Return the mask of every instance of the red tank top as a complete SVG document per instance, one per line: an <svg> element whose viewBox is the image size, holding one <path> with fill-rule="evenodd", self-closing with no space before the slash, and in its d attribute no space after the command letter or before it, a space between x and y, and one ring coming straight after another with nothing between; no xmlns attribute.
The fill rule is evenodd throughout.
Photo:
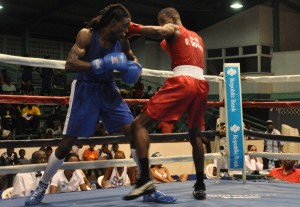
<svg viewBox="0 0 300 207"><path fill-rule="evenodd" d="M180 29L180 34L175 41L171 44L167 44L167 43L164 39L160 44L160 45L165 52L171 57L172 62L171 66L173 70L176 66L185 65L190 65L199 67L203 69L205 65L204 60L204 53L205 49L203 41L201 37L196 33L187 29L181 25L179 25Z"/></svg>

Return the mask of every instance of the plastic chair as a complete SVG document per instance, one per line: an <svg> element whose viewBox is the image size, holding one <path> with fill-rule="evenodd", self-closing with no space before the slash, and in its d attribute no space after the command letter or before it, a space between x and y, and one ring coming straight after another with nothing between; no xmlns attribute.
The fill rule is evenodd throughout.
<svg viewBox="0 0 300 207"><path fill-rule="evenodd" d="M102 185L102 181L104 177L104 175L102 175L98 177L97 181L100 187L103 188Z"/></svg>
<svg viewBox="0 0 300 207"><path fill-rule="evenodd" d="M213 164L208 164L206 167L205 172L207 179L215 179L218 177L213 175L214 168L217 167Z"/></svg>
<svg viewBox="0 0 300 207"><path fill-rule="evenodd" d="M12 197L12 195L13 187L9 187L11 188L8 188L2 192L2 199L8 199Z"/></svg>

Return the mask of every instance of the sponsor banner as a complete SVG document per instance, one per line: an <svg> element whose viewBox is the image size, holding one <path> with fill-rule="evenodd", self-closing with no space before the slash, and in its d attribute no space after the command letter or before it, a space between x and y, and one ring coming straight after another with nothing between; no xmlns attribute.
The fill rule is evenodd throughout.
<svg viewBox="0 0 300 207"><path fill-rule="evenodd" d="M225 95L225 100L226 122L226 135L228 144L228 148L229 168L232 169L242 169L244 165L244 143L242 111L241 87L240 76L240 63L225 63L224 66Z"/></svg>

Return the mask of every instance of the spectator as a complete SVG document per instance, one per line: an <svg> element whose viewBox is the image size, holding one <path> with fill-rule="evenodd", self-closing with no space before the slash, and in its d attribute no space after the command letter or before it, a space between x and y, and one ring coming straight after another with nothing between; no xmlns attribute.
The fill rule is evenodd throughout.
<svg viewBox="0 0 300 207"><path fill-rule="evenodd" d="M125 186L130 185L130 180L128 174L128 169L125 165L125 167L110 167L105 169L105 173L101 184L103 189L104 188L112 188ZM114 160L115 159L125 159L125 155L123 151L117 151L115 154Z"/></svg>
<svg viewBox="0 0 300 207"><path fill-rule="evenodd" d="M102 144L102 146L100 150L99 148L99 152L98 155L99 153L98 159L101 160L108 160L113 158L112 155L111 151L108 149L108 145L109 144L106 143ZM105 171L105 168L101 168L99 169L102 175L104 175Z"/></svg>
<svg viewBox="0 0 300 207"><path fill-rule="evenodd" d="M100 148L99 150L99 155L98 159L101 160L108 160L113 158L112 155L111 151L108 149L108 145L109 144L106 143L102 144L101 150Z"/></svg>
<svg viewBox="0 0 300 207"><path fill-rule="evenodd" d="M13 134L15 131L15 134L21 134L23 129L22 128L22 124L21 113L17 106L12 104L3 104L3 106L1 109L1 113L0 111L3 127L3 129L8 130Z"/></svg>
<svg viewBox="0 0 300 207"><path fill-rule="evenodd" d="M30 191L35 189L42 176L42 174L45 172L41 171L42 172L38 171L39 172L19 173L17 174L14 180L13 185L13 190L12 195L13 197L28 196L30 193ZM31 160L31 164L35 164L46 163L46 155L44 151L38 150L33 153L32 156ZM48 194L48 189L47 192Z"/></svg>
<svg viewBox="0 0 300 207"><path fill-rule="evenodd" d="M12 83L9 77L8 76L6 80L3 80L2 87L1 85L2 89L3 94L8 94L10 95L17 94L16 86Z"/></svg>
<svg viewBox="0 0 300 207"><path fill-rule="evenodd" d="M48 96L51 96L52 94L53 86L52 82L53 80L54 72L52 68L38 68L37 71L40 75L42 80L41 91L41 96L44 96L46 92ZM50 59L50 57L51 56L47 55L43 58L48 59Z"/></svg>
<svg viewBox="0 0 300 207"><path fill-rule="evenodd" d="M7 152L4 152L1 156L1 166L6 166L17 165L19 164L19 160L16 152L14 152L14 148L12 147L8 147L7 150ZM7 188L12 187L15 174L7 174L6 185L7 183Z"/></svg>
<svg viewBox="0 0 300 207"><path fill-rule="evenodd" d="M72 192L76 191L80 188L81 191L86 191L87 189L84 179L82 175L79 170L72 170L66 169L64 170L59 170L54 176L51 183L50 188L50 194L64 192ZM65 162L75 162L79 161L79 157L77 154L73 153L69 153L65 158Z"/></svg>
<svg viewBox="0 0 300 207"><path fill-rule="evenodd" d="M152 89L152 86L148 86L147 88L147 92L144 93L144 97L142 98L146 99L150 99L154 93Z"/></svg>
<svg viewBox="0 0 300 207"><path fill-rule="evenodd" d="M65 116L61 114L61 108L59 107L55 107L55 112L47 117L46 122L47 128L46 133L50 133L52 135L61 135L62 133L63 125L65 120Z"/></svg>
<svg viewBox="0 0 300 207"><path fill-rule="evenodd" d="M299 183L300 183L300 170L295 168L294 166L296 162L296 160L284 160L282 161L283 165L281 167L272 169L268 175L274 178L290 182Z"/></svg>
<svg viewBox="0 0 300 207"><path fill-rule="evenodd" d="M216 151L218 151L223 155L220 162L220 169L227 170L228 168L227 155L228 157L228 146L226 134L226 126L224 122L219 122L221 123L217 126L217 130L221 133L219 134L220 140L220 149Z"/></svg>
<svg viewBox="0 0 300 207"><path fill-rule="evenodd" d="M142 82L140 77L137 82L134 84L133 89L133 98L135 98L139 99L143 97L144 84Z"/></svg>
<svg viewBox="0 0 300 207"><path fill-rule="evenodd" d="M245 159L246 170L253 171L251 172L255 171L259 171L263 170L263 164L260 162L259 161L257 157L253 157L249 155L246 152ZM257 152L257 149L255 145L248 145L247 149L249 153L250 152Z"/></svg>
<svg viewBox="0 0 300 207"><path fill-rule="evenodd" d="M48 161L48 160L50 157L53 151L52 147L51 146L47 146L45 150L46 155L47 159L47 163Z"/></svg>
<svg viewBox="0 0 300 207"><path fill-rule="evenodd" d="M153 178L156 183L164 183L180 181L186 181L189 175L185 174L180 175L178 180L173 179L173 178L169 172L168 168L162 166L162 164L158 164L156 165L151 165L150 170L151 177ZM153 153L151 157L163 157L163 156L161 153L157 152L154 153Z"/></svg>
<svg viewBox="0 0 300 207"><path fill-rule="evenodd" d="M26 158L25 157L26 152L25 149L20 149L19 152L19 164L21 165L25 164L29 164L29 160Z"/></svg>
<svg viewBox="0 0 300 207"><path fill-rule="evenodd" d="M1 156L1 166L4 166L15 165L19 164L19 160L16 152L14 152L14 148L12 147L8 147L7 150L7 152L4 152Z"/></svg>
<svg viewBox="0 0 300 207"><path fill-rule="evenodd" d="M34 95L34 88L32 84L32 81L30 80L25 80L24 82L23 80L20 88L20 94L25 95Z"/></svg>
<svg viewBox="0 0 300 207"><path fill-rule="evenodd" d="M79 153L79 149L82 149L83 145L81 144L75 144L77 145L73 145L72 148L71 152L72 152L78 155Z"/></svg>
<svg viewBox="0 0 300 207"><path fill-rule="evenodd" d="M40 109L36 106L32 106L34 105L27 104L22 110L21 112L23 123L26 128L31 128L31 134L34 134L37 130L38 126L39 128L39 123L41 114Z"/></svg>
<svg viewBox="0 0 300 207"><path fill-rule="evenodd" d="M7 140L11 139L11 131L7 130L3 128L3 122L1 118L1 115L0 118L0 139L4 139Z"/></svg>
<svg viewBox="0 0 300 207"><path fill-rule="evenodd" d="M32 82L32 77L33 67L29 66L20 65L22 66L20 66L21 78L21 89L22 87L22 86L26 85L28 81ZM24 57L29 57L29 54L25 54Z"/></svg>
<svg viewBox="0 0 300 207"><path fill-rule="evenodd" d="M114 143L112 144L111 153L113 159L115 156L115 154L118 150L119 152L119 145L116 143Z"/></svg>
<svg viewBox="0 0 300 207"><path fill-rule="evenodd" d="M253 131L251 124L252 123L246 123L245 125L245 129L251 131ZM246 139L251 140L256 139L253 137L247 136Z"/></svg>
<svg viewBox="0 0 300 207"><path fill-rule="evenodd" d="M93 161L97 160L99 156L98 151L94 149L95 147L95 145L90 143L89 148L85 149L84 153L83 151L82 160L85 161ZM88 171L87 169L87 173L86 175L89 179L92 175L92 171L94 171L95 177L97 178L99 177L99 173L98 169L89 169Z"/></svg>
<svg viewBox="0 0 300 207"><path fill-rule="evenodd" d="M283 142L279 141L269 140L265 139L267 140L264 140L264 152L278 153L282 153L283 146ZM276 135L280 135L281 134L278 130L274 128L274 125L272 120L267 120L266 124L267 126L267 131L265 131L265 133L270 134ZM264 169L268 169L269 159L265 158L263 158L263 167ZM276 168L280 167L280 165L279 160L274 159L275 166Z"/></svg>

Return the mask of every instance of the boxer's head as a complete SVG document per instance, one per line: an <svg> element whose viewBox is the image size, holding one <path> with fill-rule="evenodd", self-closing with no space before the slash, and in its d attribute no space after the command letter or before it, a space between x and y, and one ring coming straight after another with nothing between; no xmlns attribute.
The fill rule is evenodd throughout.
<svg viewBox="0 0 300 207"><path fill-rule="evenodd" d="M169 7L168 8L162 9L158 14L158 22L160 26L162 26L168 23L170 23L180 25L182 24L180 18L180 16L178 12L175 8Z"/></svg>
<svg viewBox="0 0 300 207"><path fill-rule="evenodd" d="M129 12L126 7L125 7L121 4L113 4L106 7L99 12L99 15L94 18L89 22L88 22L86 27L89 28L99 31L105 28L109 30L109 36L114 39L119 39L125 37L127 30L128 32L128 27L131 20L131 16Z"/></svg>

